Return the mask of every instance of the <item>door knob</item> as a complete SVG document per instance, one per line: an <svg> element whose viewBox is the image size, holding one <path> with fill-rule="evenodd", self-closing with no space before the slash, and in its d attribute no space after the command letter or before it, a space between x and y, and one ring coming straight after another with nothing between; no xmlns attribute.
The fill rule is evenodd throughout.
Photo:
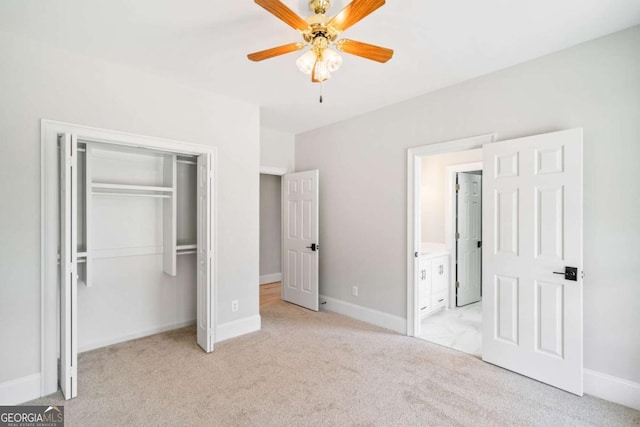
<svg viewBox="0 0 640 427"><path fill-rule="evenodd" d="M573 281L577 281L577 270L579 270L575 267L565 267L565 271L563 272L553 272L553 274L564 275L565 280Z"/></svg>
<svg viewBox="0 0 640 427"><path fill-rule="evenodd" d="M318 245L314 243L310 244L312 245L305 247L312 250L313 251L319 250L319 245Z"/></svg>

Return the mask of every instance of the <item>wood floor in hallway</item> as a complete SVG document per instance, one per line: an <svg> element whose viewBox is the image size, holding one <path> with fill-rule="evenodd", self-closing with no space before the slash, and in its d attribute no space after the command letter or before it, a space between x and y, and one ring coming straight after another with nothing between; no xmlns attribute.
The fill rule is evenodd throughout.
<svg viewBox="0 0 640 427"><path fill-rule="evenodd" d="M260 307L276 303L281 301L281 281L260 285Z"/></svg>

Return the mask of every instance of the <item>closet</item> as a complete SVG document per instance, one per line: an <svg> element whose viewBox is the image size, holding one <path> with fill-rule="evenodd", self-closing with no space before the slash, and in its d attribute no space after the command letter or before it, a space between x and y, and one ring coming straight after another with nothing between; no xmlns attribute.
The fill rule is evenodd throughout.
<svg viewBox="0 0 640 427"><path fill-rule="evenodd" d="M197 323L197 342L207 353L213 350L212 298L213 294L213 194L211 153L194 154L192 149L183 152L88 139L73 133L58 134L60 277L60 385L66 398L77 396L77 353L147 335Z"/></svg>

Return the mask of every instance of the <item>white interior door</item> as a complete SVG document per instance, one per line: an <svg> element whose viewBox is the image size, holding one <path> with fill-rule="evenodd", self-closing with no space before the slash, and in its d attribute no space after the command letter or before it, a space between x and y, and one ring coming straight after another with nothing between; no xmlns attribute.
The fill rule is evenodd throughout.
<svg viewBox="0 0 640 427"><path fill-rule="evenodd" d="M457 190L456 194L457 204L457 219L456 223L457 229L456 251L457 261L456 279L457 283L456 303L458 307L481 301L481 257L482 225L481 221L482 193L482 175L460 172L457 176Z"/></svg>
<svg viewBox="0 0 640 427"><path fill-rule="evenodd" d="M60 387L66 400L77 397L77 237L78 226L77 221L77 140L75 135L64 134L59 137L60 153L60 267L60 314L61 318L60 351Z"/></svg>
<svg viewBox="0 0 640 427"><path fill-rule="evenodd" d="M214 350L214 335L212 319L212 312L213 298L211 285L213 272L212 263L212 199L212 172L211 159L208 154L198 156L197 162L197 343L206 353Z"/></svg>
<svg viewBox="0 0 640 427"><path fill-rule="evenodd" d="M319 232L318 216L319 208L319 170L288 174L284 175L283 186L283 257L283 300L317 311L319 302L318 268Z"/></svg>
<svg viewBox="0 0 640 427"><path fill-rule="evenodd" d="M583 393L583 281L583 200L582 129L564 131L484 145L484 203L483 221L484 239L483 360L579 395Z"/></svg>

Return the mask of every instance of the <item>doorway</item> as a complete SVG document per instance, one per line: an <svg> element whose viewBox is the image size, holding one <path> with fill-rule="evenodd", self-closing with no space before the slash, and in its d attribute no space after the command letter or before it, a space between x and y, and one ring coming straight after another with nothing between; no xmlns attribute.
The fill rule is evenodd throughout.
<svg viewBox="0 0 640 427"><path fill-rule="evenodd" d="M481 277L481 208L482 148L462 151L425 156L421 158L420 230L419 277L419 288L420 331L416 334L419 338L477 356L481 355L482 334Z"/></svg>
<svg viewBox="0 0 640 427"><path fill-rule="evenodd" d="M282 198L281 194L282 180L281 175L261 173L260 178L260 260L259 264L260 272L259 290L260 307L273 304L282 300L282 238L281 234L282 214Z"/></svg>
<svg viewBox="0 0 640 427"><path fill-rule="evenodd" d="M319 309L319 170L290 173L285 169L262 166L260 170L261 176L261 202L260 261L261 269L260 284L261 306L282 300L316 311ZM280 247L280 272L263 274L262 269L263 265L271 271L279 266L270 257L278 259L273 249L279 242ZM278 200L276 188L280 188L280 211L272 204ZM264 201L265 215L262 211ZM278 224L276 218L281 218ZM278 177L273 178L266 175Z"/></svg>
<svg viewBox="0 0 640 427"><path fill-rule="evenodd" d="M497 142L494 134L408 149L408 213L407 330L409 336L419 336L421 332L420 299L421 280L431 277L433 289L441 287L442 277L437 283L433 275L434 267L440 275L449 273L443 263L431 262L430 271L422 261L423 246L421 240L422 157L482 148L483 175L482 184L482 272L484 286L482 290L482 360L581 396L583 392L583 274L583 129L571 129Z"/></svg>

